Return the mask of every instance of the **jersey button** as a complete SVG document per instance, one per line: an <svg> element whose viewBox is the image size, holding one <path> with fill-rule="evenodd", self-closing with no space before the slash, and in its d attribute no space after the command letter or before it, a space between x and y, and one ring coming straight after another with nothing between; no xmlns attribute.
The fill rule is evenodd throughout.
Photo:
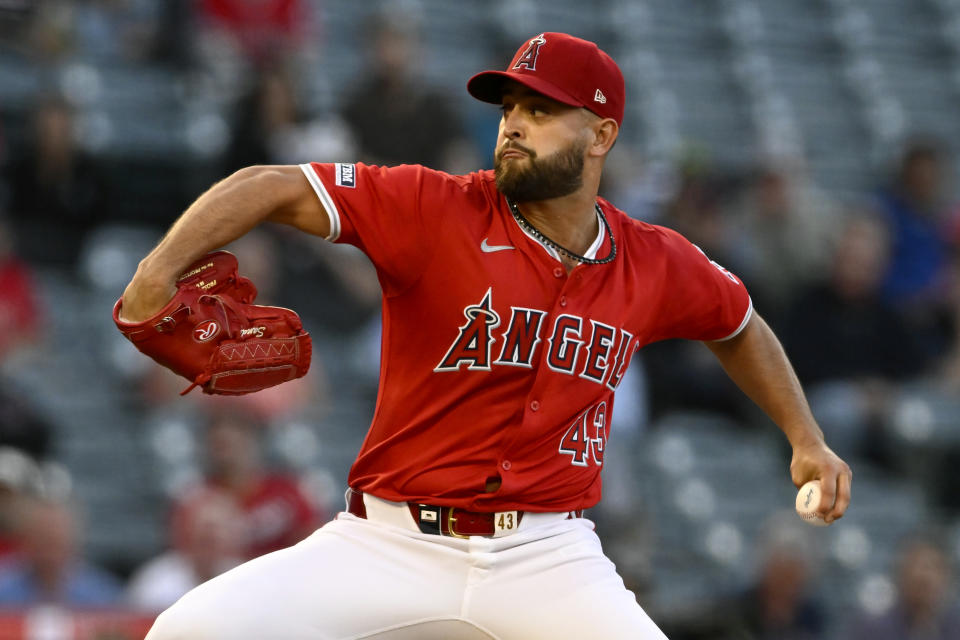
<svg viewBox="0 0 960 640"><path fill-rule="evenodd" d="M530 409L535 412L539 410L540 406L540 402L537 400L532 400L530 404Z"/></svg>
<svg viewBox="0 0 960 640"><path fill-rule="evenodd" d="M565 296L561 296L559 303L561 307L566 307L567 305L567 300Z"/></svg>
<svg viewBox="0 0 960 640"><path fill-rule="evenodd" d="M504 460L501 464L501 468L506 471L510 470L512 466L511 462L508 460Z"/></svg>
<svg viewBox="0 0 960 640"><path fill-rule="evenodd" d="M557 278L562 278L564 274L564 270L560 267L556 267L553 272L554 276Z"/></svg>

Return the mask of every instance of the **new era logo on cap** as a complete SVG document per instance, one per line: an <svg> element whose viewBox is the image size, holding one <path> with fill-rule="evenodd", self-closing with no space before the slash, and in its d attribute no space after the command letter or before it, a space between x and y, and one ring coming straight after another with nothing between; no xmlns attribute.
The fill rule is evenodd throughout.
<svg viewBox="0 0 960 640"><path fill-rule="evenodd" d="M586 108L603 118L611 118L621 125L624 111L625 90L622 72L612 58L593 43L564 33L545 32L529 39L519 48L505 71L484 71L472 77L467 84L468 91L475 97L483 101L497 104L501 103L503 85L506 80L513 80L555 100L573 106Z"/></svg>

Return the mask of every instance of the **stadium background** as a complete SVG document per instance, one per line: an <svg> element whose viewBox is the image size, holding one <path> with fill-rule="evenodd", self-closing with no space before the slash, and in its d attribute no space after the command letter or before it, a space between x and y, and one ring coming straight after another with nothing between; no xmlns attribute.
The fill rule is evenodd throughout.
<svg viewBox="0 0 960 640"><path fill-rule="evenodd" d="M205 428L212 416L241 412L258 423L265 460L296 478L322 520L340 508L347 470L368 425L376 389L377 288L364 257L274 228L233 246L264 300L295 308L314 337L316 365L307 380L231 404L191 394L136 353L111 325L110 309L141 258L178 214L211 183L246 163L332 161L420 162L456 172L490 165L498 112L469 98L463 84L475 70L503 67L521 40L543 31L565 31L598 42L620 62L627 80L627 114L601 193L634 216L679 229L744 279L796 362L828 439L855 469L854 501L847 518L827 529L804 528L793 514L785 441L769 422L746 405L698 345L664 344L642 351L620 393L605 475L605 501L592 513L606 548L643 605L673 638L854 638L861 624L898 608L904 543L919 533L942 548L941 570L915 577L951 608L958 604L951 564L960 559L958 480L960 359L956 337L960 302L954 153L960 141L960 3L953 0L610 0L578 2L408 0L380 4L347 0L90 0L85 2L6 0L0 1L0 241L0 297L0 526L5 544L0 570L0 637L136 637L151 614L123 598L94 614L73 602L54 609L3 600L4 572L24 553L16 505L33 500L64 503L82 531L77 555L126 584L142 565L172 545L171 506L202 479L206 467Z"/></svg>

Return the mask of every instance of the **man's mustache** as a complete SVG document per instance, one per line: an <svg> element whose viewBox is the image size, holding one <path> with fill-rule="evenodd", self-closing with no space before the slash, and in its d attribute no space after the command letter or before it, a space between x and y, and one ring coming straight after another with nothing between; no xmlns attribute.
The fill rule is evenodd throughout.
<svg viewBox="0 0 960 640"><path fill-rule="evenodd" d="M497 152L497 160L502 159L502 154L509 150L517 150L526 153L531 159L535 159L537 155L535 151L524 146L514 141L509 141L504 143Z"/></svg>

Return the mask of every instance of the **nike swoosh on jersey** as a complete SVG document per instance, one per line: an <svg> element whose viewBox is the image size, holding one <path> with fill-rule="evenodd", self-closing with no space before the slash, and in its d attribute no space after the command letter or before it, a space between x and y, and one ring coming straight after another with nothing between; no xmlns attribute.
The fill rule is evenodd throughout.
<svg viewBox="0 0 960 640"><path fill-rule="evenodd" d="M516 249L515 247L508 245L489 245L487 242L487 238L484 238L481 243L480 247L483 252L488 253L499 251Z"/></svg>

